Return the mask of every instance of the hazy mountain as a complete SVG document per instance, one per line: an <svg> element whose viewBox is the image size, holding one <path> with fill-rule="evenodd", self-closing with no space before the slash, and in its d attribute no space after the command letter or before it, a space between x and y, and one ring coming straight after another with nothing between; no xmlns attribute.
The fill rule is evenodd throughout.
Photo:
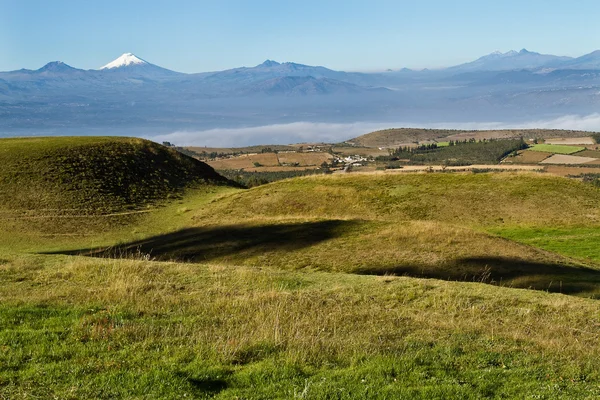
<svg viewBox="0 0 600 400"><path fill-rule="evenodd" d="M381 89L367 88L333 79L321 78L317 78L310 76L284 76L266 80L254 85L247 89L246 94L253 95L259 94L292 96L299 95L303 96L312 95L351 94L373 92L378 90L387 91L386 89Z"/></svg>
<svg viewBox="0 0 600 400"><path fill-rule="evenodd" d="M448 68L449 71L467 72L468 71L497 71L508 70L535 69L550 65L557 65L572 59L569 57L563 57L559 56L542 54L523 49L518 52L513 50L503 53L497 51L471 62Z"/></svg>
<svg viewBox="0 0 600 400"><path fill-rule="evenodd" d="M562 68L577 69L600 69L600 50L598 50L593 52L577 58L569 60L560 64L556 67Z"/></svg>

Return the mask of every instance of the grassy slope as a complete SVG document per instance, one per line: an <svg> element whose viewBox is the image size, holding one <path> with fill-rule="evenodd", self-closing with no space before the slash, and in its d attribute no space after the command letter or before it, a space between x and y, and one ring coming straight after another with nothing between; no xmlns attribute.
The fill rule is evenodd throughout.
<svg viewBox="0 0 600 400"><path fill-rule="evenodd" d="M195 182L206 182L217 183L226 181L205 164L152 142L141 139L101 137L57 137L51 138L3 139L0 143L0 162L4 166L0 172L0 206L5 209L78 209L94 213L142 207L153 201L163 199Z"/></svg>
<svg viewBox="0 0 600 400"><path fill-rule="evenodd" d="M595 301L521 290L496 288L472 283L458 283L390 277L383 278L342 274L284 272L275 270L101 259L51 259L31 256L0 265L0 325L0 392L9 398L42 397L77 398L180 398L185 395L201 398L291 398L304 392L304 398L474 398L490 397L593 398L598 396L599 364L597 305Z"/></svg>
<svg viewBox="0 0 600 400"><path fill-rule="evenodd" d="M207 165L177 152L146 140L127 138L95 137L56 137L50 138L0 139L0 206L0 217L14 232L35 230L47 233L67 233L105 230L117 225L130 225L135 218L135 212L146 211L167 199L179 197L185 189L229 183ZM98 214L106 217L97 218Z"/></svg>
<svg viewBox="0 0 600 400"><path fill-rule="evenodd" d="M489 282L495 273L512 273L509 285L526 287L542 282L545 288L594 296L598 284L594 258L571 260L486 233L513 235L550 224L559 228L594 232L600 222L599 189L569 180L532 174L425 174L396 176L366 175L311 177L279 182L245 191L224 187L204 187L186 192L182 198L135 219L134 223L89 236L47 236L33 228L26 244L0 245L0 395L16 399L30 396L72 398L150 397L177 398L184 396L232 398L440 398L524 397L525 393L546 398L597 398L599 362L597 303L593 300L469 283L340 273L418 275ZM81 258L58 255L26 255L21 252L91 248L120 241L138 260ZM519 258L519 269L501 263L490 266L465 262L486 257L488 261ZM200 264L147 262L152 258L192 260ZM563 286L547 285L558 274ZM13 232L4 230L0 237L8 239ZM538 268L533 275L522 268ZM593 269L579 269L581 263Z"/></svg>
<svg viewBox="0 0 600 400"><path fill-rule="evenodd" d="M173 260L292 269L298 268L380 275L390 274L431 277L442 279L493 282L505 285L595 296L599 295L598 249L592 246L595 236L589 236L587 252L564 251L551 243L566 240L556 234L542 244L521 240L523 245L497 236L520 239L518 233L551 225L564 230L583 229L594 231L600 224L600 191L591 185L556 177L532 174L498 174L357 175L312 177L283 181L246 191L225 192L218 201L207 202L186 215L187 223L181 223L179 229L140 239L122 236L121 245L106 250L75 241L61 250L101 256L144 254L159 260ZM573 236L572 241L583 245L578 236Z"/></svg>

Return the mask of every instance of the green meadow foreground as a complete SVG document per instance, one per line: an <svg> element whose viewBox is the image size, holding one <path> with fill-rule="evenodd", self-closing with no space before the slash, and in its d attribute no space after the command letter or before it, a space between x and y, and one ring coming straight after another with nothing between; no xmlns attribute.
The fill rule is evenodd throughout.
<svg viewBox="0 0 600 400"><path fill-rule="evenodd" d="M249 189L240 188L197 161L153 143L137 139L93 138L0 140L0 340L0 398L216 398L231 399L478 398L595 399L600 394L600 189L590 184L534 172L319 175L285 180Z"/></svg>

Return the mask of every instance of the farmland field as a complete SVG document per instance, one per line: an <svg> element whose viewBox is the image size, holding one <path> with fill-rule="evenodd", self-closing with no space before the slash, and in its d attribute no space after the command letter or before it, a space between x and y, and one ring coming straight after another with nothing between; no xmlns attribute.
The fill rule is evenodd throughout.
<svg viewBox="0 0 600 400"><path fill-rule="evenodd" d="M588 157L582 157L573 155L561 154L555 154L540 162L540 164L583 164L597 161L597 159Z"/></svg>
<svg viewBox="0 0 600 400"><path fill-rule="evenodd" d="M301 153L297 152L295 153L279 153L277 154L280 164L294 164L296 163L300 166L318 166L325 162L330 162L332 158L330 154L322 152L305 152Z"/></svg>
<svg viewBox="0 0 600 400"><path fill-rule="evenodd" d="M276 153L257 153L259 154L246 155L242 155L230 158L216 160L207 162L212 167L216 169L239 169L252 168L256 167L255 163L257 163L261 166L280 166Z"/></svg>
<svg viewBox="0 0 600 400"><path fill-rule="evenodd" d="M592 137L581 137L579 138L554 138L545 140L545 144L562 145L592 145L596 143Z"/></svg>
<svg viewBox="0 0 600 400"><path fill-rule="evenodd" d="M524 164L536 164L544 160L552 155L552 153L548 153L539 151L534 151L524 150L519 152L517 156L510 156L506 158L503 162L507 163Z"/></svg>
<svg viewBox="0 0 600 400"><path fill-rule="evenodd" d="M585 147L575 146L562 145L546 144L536 144L530 147L531 152L532 151L546 152L548 153L569 155L581 151L585 150Z"/></svg>
<svg viewBox="0 0 600 400"><path fill-rule="evenodd" d="M291 152L289 153L286 152L282 153L268 153L248 154L209 161L206 163L217 170L227 170L242 169L251 171L262 170L259 168L272 168L268 170L286 171L290 168L303 169L307 167L317 168L324 162L330 162L332 157L330 154L322 152L309 152L303 153ZM292 165L297 163L299 165Z"/></svg>
<svg viewBox="0 0 600 400"><path fill-rule="evenodd" d="M600 160L600 151L598 150L585 150L578 153L577 152L577 156L588 157L595 158L599 158Z"/></svg>

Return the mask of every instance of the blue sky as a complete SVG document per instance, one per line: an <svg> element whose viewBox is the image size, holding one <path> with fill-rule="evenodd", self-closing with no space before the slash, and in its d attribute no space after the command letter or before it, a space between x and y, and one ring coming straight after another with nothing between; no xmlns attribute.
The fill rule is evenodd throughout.
<svg viewBox="0 0 600 400"><path fill-rule="evenodd" d="M373 70L448 66L471 60L495 50L526 49L545 53L578 56L600 48L600 1L580 0L576 2L531 0L477 1L471 0L353 1L304 0L300 1L233 0L209 1L132 1L0 0L0 71L22 68L37 69L49 61L60 60L79 68L98 68L128 51L153 63L181 72L200 72L255 65L267 59L297 62L346 70Z"/></svg>

